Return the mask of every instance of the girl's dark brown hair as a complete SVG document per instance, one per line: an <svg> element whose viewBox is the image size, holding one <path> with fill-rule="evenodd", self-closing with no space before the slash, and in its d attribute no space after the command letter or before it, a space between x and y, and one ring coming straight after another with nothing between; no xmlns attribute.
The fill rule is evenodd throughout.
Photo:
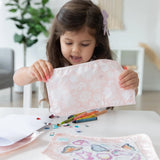
<svg viewBox="0 0 160 160"><path fill-rule="evenodd" d="M96 40L96 46L94 50L93 56L91 58L92 60L101 59L112 59L111 51L109 46L109 42L107 33L104 35L103 17L101 11L98 6L94 4L89 0L71 0L62 7L56 16L53 23L51 34L49 40L47 44L47 56L49 61L53 66L53 68L63 67L67 64L68 65L70 65L68 61L64 58L61 52L60 41L60 36L64 34L67 31L79 31L82 27L87 26L90 30L90 34L94 36Z"/></svg>

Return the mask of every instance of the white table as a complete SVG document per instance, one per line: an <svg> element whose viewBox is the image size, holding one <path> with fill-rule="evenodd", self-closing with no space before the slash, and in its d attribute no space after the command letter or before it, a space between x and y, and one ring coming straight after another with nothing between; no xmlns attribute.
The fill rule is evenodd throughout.
<svg viewBox="0 0 160 160"><path fill-rule="evenodd" d="M98 117L98 119L99 120L90 122L78 124L79 128L82 132L83 133L78 133L76 132L74 127L72 128L62 127L58 129L54 129L55 134L56 133L61 132L69 132L73 134L78 134L92 136L114 137L115 136L126 136L136 134L144 133L148 135L151 139L158 155L160 158L160 117L157 113L150 111L126 111L122 110L120 111L109 111L109 112ZM44 134L37 138L38 139L27 146L26 146L20 149L10 153L6 155L2 155L0 156L0 160L29 160L51 160L46 155L42 154L42 152L47 146L52 137L49 134L51 130L46 130ZM41 109L35 108L24 110L26 109L18 108L8 108L0 107L0 117L4 117L5 115L12 114L28 114L45 115L49 115L48 109ZM57 119L53 121L55 124L65 119L64 116L63 118ZM85 127L85 124L89 125L89 127ZM70 124L73 125L73 123Z"/></svg>

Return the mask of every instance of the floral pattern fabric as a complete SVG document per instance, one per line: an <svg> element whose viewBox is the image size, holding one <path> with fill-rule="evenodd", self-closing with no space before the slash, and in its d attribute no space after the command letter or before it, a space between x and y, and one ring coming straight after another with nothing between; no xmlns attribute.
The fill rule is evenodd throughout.
<svg viewBox="0 0 160 160"><path fill-rule="evenodd" d="M119 75L124 71L118 62L116 61L104 59L102 60L97 60L81 64L54 69L53 75L46 84L47 88L50 106L50 111L56 115L62 116L74 114L89 110L94 109L112 106L119 106L126 105L135 104L135 91L130 89L131 90L125 90L119 86Z"/></svg>

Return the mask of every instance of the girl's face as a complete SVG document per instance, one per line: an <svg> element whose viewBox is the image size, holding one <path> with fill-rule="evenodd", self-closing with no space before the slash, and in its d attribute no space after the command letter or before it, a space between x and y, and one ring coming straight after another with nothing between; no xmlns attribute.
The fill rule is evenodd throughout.
<svg viewBox="0 0 160 160"><path fill-rule="evenodd" d="M89 33L89 28L85 27L84 26L81 30L77 31L67 31L62 35L60 37L61 50L62 54L72 65L87 62L91 59L92 56L96 45L96 41L95 37L94 37L90 34Z"/></svg>

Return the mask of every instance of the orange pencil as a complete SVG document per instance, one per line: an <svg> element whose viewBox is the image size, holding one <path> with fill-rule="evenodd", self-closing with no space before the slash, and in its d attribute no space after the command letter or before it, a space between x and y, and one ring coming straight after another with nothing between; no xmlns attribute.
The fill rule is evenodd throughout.
<svg viewBox="0 0 160 160"><path fill-rule="evenodd" d="M98 111L96 110L94 111L88 112L90 113L85 112L73 118L75 119L72 120L77 120L77 119L85 117L93 114L98 113Z"/></svg>
<svg viewBox="0 0 160 160"><path fill-rule="evenodd" d="M90 111L92 112L87 113L87 116L98 113L98 111L96 110L94 111Z"/></svg>
<svg viewBox="0 0 160 160"><path fill-rule="evenodd" d="M105 110L100 111L94 114L98 115L97 116L107 112L106 108Z"/></svg>
<svg viewBox="0 0 160 160"><path fill-rule="evenodd" d="M97 116L96 114L90 114L92 115L82 117L78 119L75 120L77 120L90 118L94 117L98 117Z"/></svg>
<svg viewBox="0 0 160 160"><path fill-rule="evenodd" d="M87 115L87 112L82 112L84 113L77 115L79 116L74 117L73 121L74 120L78 120L76 119L82 118L82 117Z"/></svg>

